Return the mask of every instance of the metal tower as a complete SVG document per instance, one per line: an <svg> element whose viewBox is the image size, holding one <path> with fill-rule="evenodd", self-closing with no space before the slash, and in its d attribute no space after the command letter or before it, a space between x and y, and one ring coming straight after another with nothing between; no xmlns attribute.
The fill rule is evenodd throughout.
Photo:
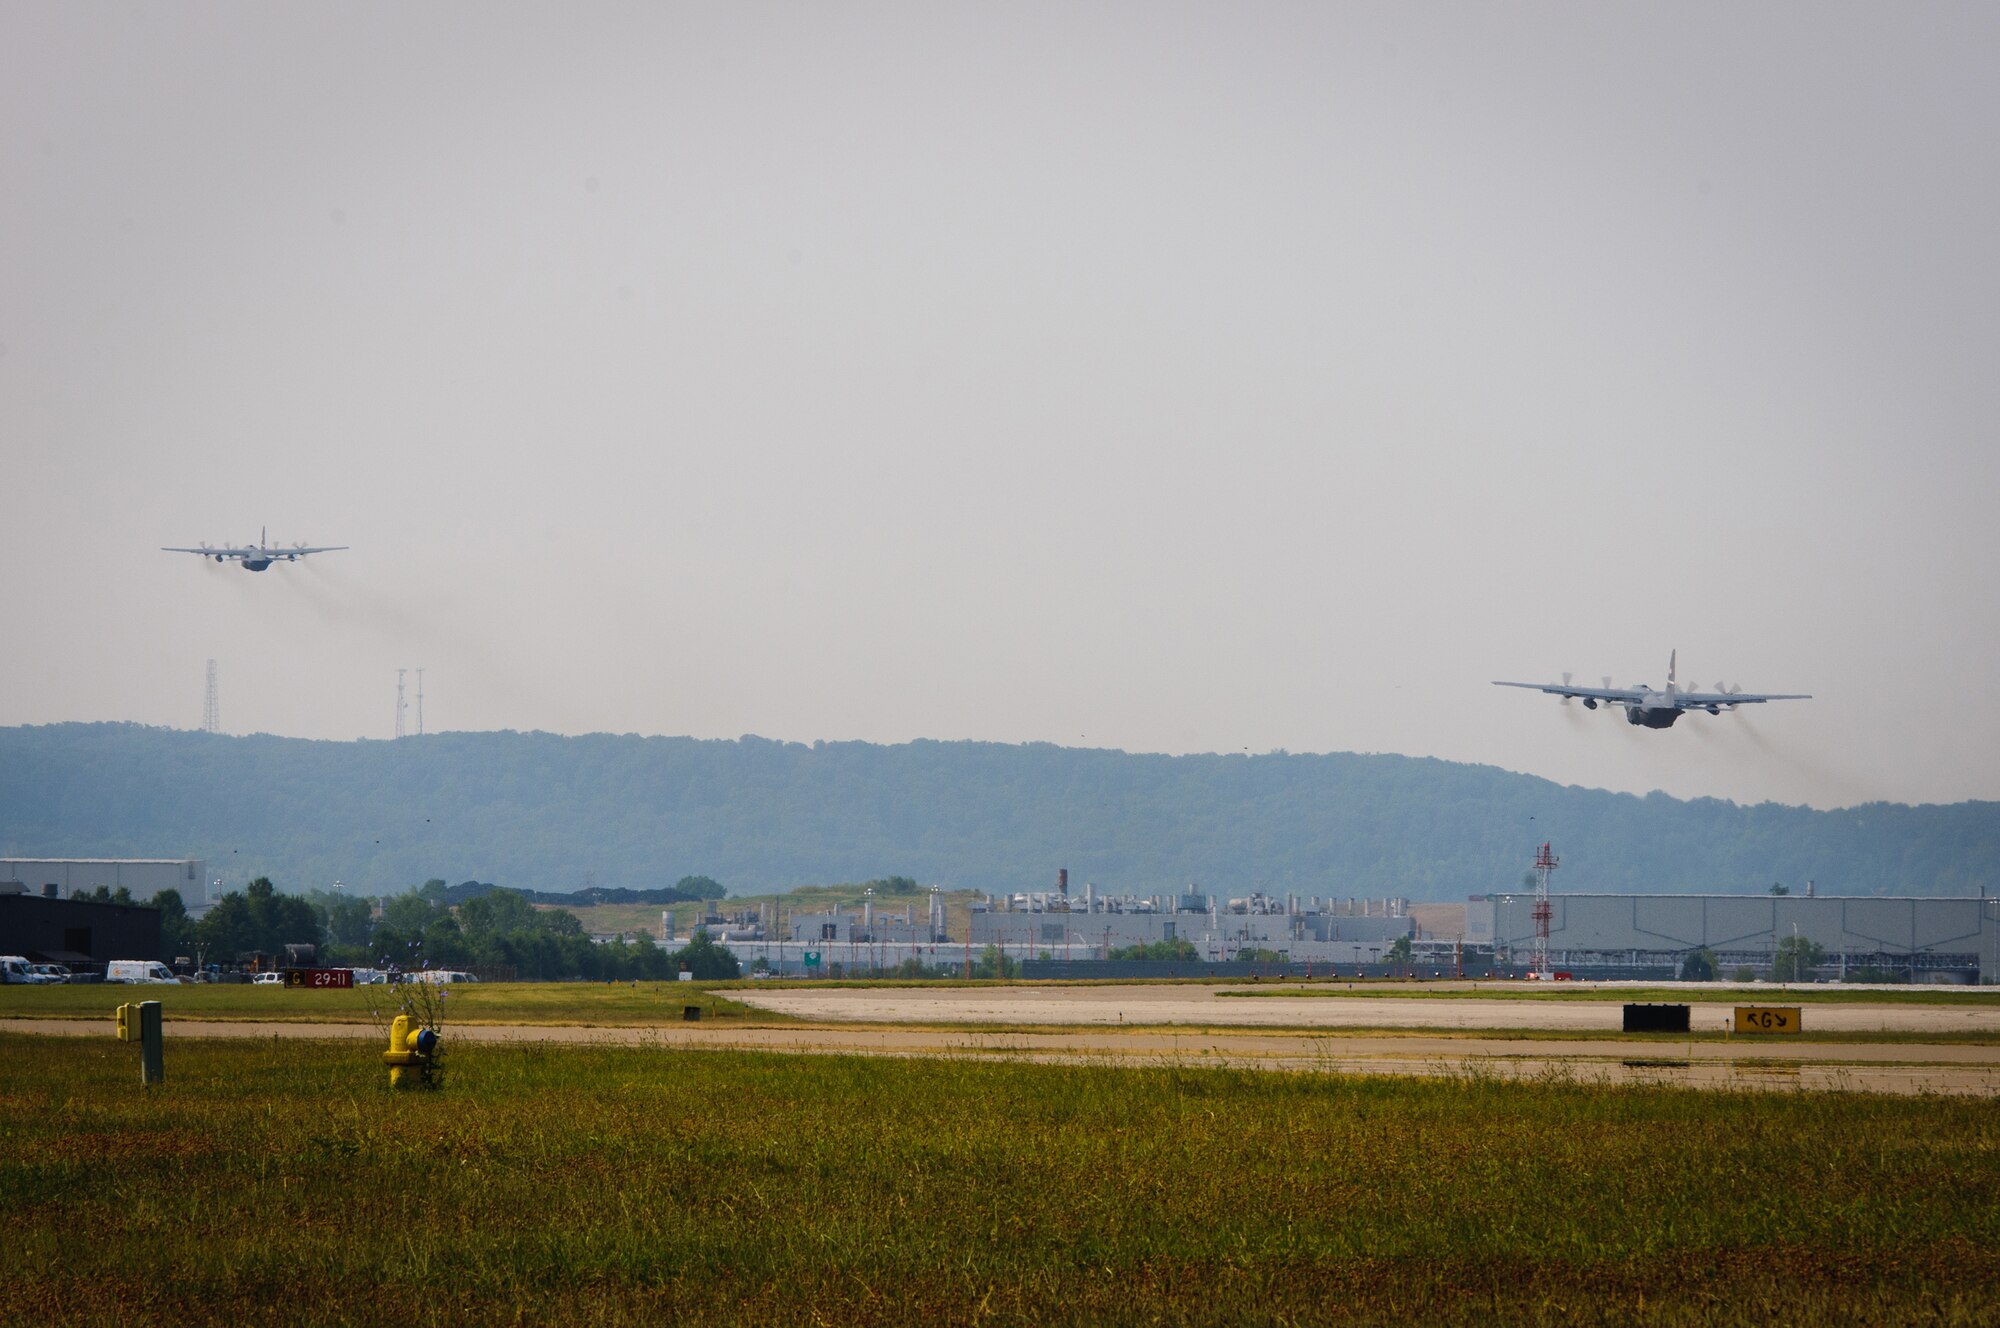
<svg viewBox="0 0 2000 1328"><path fill-rule="evenodd" d="M415 670L417 678L416 713L416 731L418 736L422 736L425 732L424 719L424 686L423 682L424 668L419 667Z"/></svg>
<svg viewBox="0 0 2000 1328"><path fill-rule="evenodd" d="M211 658L206 661L206 687L202 731L208 733L220 733L217 661Z"/></svg>
<svg viewBox="0 0 2000 1328"><path fill-rule="evenodd" d="M1533 961L1535 978L1548 981L1552 976L1548 954L1552 915L1552 906L1549 893L1550 876L1559 865L1559 858L1551 852L1551 845L1546 842L1539 849L1535 860L1536 890L1532 914L1535 927Z"/></svg>
<svg viewBox="0 0 2000 1328"><path fill-rule="evenodd" d="M405 715L406 711L405 688L405 677L407 670L403 668L397 668L397 682L394 736L399 739L405 736Z"/></svg>

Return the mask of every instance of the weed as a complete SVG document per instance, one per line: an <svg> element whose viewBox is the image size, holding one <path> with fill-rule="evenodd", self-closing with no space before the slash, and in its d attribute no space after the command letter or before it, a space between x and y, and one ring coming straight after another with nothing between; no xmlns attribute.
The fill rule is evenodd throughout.
<svg viewBox="0 0 2000 1328"><path fill-rule="evenodd" d="M0 1108L0 1203L14 1218L0 1261L11 1317L48 1323L257 1320L279 1305L288 1324L476 1322L957 1323L1540 1322L1991 1322L2000 1312L2000 1111L1983 1099L1714 1092L1469 1075L1443 1080L1254 1072L1198 1065L1123 1067L469 1043L457 1049L447 1092L392 1096L367 1043L178 1042L168 1083L144 1089L114 1041L0 1036L9 1081Z"/></svg>

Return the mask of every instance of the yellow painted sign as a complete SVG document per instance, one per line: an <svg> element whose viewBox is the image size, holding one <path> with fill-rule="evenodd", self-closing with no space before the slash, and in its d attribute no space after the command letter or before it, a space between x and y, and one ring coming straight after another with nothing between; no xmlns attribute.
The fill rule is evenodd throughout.
<svg viewBox="0 0 2000 1328"><path fill-rule="evenodd" d="M1801 1007L1777 1007L1737 1006L1734 1012L1734 1032L1749 1034L1795 1034L1801 1031Z"/></svg>

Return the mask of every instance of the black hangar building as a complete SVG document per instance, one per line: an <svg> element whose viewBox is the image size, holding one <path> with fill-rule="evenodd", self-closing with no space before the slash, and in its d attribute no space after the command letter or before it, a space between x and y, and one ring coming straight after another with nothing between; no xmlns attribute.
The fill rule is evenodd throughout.
<svg viewBox="0 0 2000 1328"><path fill-rule="evenodd" d="M161 914L153 907L59 898L49 889L33 894L19 881L0 881L0 953L22 956L34 963L61 963L75 971L100 970L113 959L161 959Z"/></svg>

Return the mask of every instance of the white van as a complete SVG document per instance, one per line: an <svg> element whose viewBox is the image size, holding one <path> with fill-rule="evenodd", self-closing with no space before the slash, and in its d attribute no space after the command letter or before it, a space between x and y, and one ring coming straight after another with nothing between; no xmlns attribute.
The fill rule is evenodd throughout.
<svg viewBox="0 0 2000 1328"><path fill-rule="evenodd" d="M9 984L39 984L41 980L34 972L24 956L0 956L0 983Z"/></svg>
<svg viewBox="0 0 2000 1328"><path fill-rule="evenodd" d="M165 964L157 961L123 960L112 960L107 965L104 981L108 983L139 984L177 984L177 980Z"/></svg>
<svg viewBox="0 0 2000 1328"><path fill-rule="evenodd" d="M468 972L453 970L425 970L413 975L416 980L440 984L473 983L479 981L476 976Z"/></svg>

